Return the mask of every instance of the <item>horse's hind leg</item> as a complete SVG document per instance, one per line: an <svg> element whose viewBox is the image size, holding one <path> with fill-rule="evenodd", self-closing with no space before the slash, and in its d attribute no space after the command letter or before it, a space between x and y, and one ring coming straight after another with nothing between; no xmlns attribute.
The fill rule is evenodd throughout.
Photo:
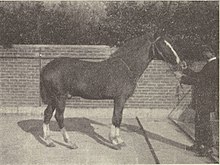
<svg viewBox="0 0 220 165"><path fill-rule="evenodd" d="M125 145L125 144L120 135L120 127L122 119L122 115L124 106L126 99L122 98L118 98L114 100L114 110L112 119L112 123L113 125L111 126L110 139L114 145L126 146Z"/></svg>
<svg viewBox="0 0 220 165"><path fill-rule="evenodd" d="M43 138L46 143L47 146L50 147L55 147L55 145L50 138L50 134L49 123L52 117L53 113L55 109L55 108L52 104L48 104L48 105L44 112L44 116L43 131Z"/></svg>
<svg viewBox="0 0 220 165"><path fill-rule="evenodd" d="M68 145L69 148L74 149L79 148L75 145L77 144L72 143L69 138L69 136L65 128L64 123L64 113L66 101L66 96L61 96L58 100L57 98L56 104L56 108L55 119L57 120L58 124L59 127L63 136L64 140Z"/></svg>

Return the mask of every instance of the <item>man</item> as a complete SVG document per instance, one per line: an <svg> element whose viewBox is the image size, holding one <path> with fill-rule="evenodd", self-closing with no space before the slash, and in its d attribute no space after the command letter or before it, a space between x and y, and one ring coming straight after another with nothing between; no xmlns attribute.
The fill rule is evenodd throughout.
<svg viewBox="0 0 220 165"><path fill-rule="evenodd" d="M219 79L219 70L218 68L219 64L219 60L215 57L213 52L207 47L204 47L202 53L207 60L208 61L205 65L200 72L195 72L188 68L183 71L183 74L176 72L176 76L179 78L181 83L189 85L193 85L194 90L193 107L196 111L195 120L195 144L187 148L188 150L195 151L198 156L206 156L212 152L211 148L213 145L213 138L210 120L210 113L215 111L217 107L219 99L218 93Z"/></svg>

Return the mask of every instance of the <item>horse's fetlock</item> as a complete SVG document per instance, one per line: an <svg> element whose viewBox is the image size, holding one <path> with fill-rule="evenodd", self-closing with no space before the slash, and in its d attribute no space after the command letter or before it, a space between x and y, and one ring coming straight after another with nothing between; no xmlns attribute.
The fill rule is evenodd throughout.
<svg viewBox="0 0 220 165"><path fill-rule="evenodd" d="M65 137L63 138L66 143L69 143L71 141L67 138Z"/></svg>
<svg viewBox="0 0 220 165"><path fill-rule="evenodd" d="M46 140L51 140L50 135L45 135L44 138Z"/></svg>

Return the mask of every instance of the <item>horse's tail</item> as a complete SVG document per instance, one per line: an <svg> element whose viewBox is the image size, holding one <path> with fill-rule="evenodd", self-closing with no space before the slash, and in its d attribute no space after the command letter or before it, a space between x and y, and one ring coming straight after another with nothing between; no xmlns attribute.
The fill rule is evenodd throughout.
<svg viewBox="0 0 220 165"><path fill-rule="evenodd" d="M42 100L42 101L44 104L48 104L50 99L49 96L49 94L47 88L45 87L45 83L43 79L42 75L40 75L40 93Z"/></svg>

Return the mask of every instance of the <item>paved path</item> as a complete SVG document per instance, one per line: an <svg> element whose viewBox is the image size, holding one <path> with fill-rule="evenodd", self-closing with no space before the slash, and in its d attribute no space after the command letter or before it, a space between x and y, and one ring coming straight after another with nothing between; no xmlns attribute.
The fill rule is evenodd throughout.
<svg viewBox="0 0 220 165"><path fill-rule="evenodd" d="M120 150L113 150L108 144L108 136L111 120L110 118L85 118L81 117L75 118L73 117L65 119L66 128L69 132L71 139L76 142L79 148L75 150L72 150L66 147L57 126L56 122L52 120L50 125L52 138L56 143L56 147L52 148L45 147L39 137L42 133L42 117L36 116L12 115L6 114L8 115L0 115L0 155L1 153L0 164L74 164L151 164L155 163L145 140L135 118L127 118L123 119L122 130L122 136L127 144L128 145ZM187 164L210 163L209 159L195 157L192 153L184 150L186 145L191 145L190 141L171 123L166 119L153 119L149 120L139 117L147 133L155 151L161 163L165 164L176 163L180 164L182 163Z"/></svg>

